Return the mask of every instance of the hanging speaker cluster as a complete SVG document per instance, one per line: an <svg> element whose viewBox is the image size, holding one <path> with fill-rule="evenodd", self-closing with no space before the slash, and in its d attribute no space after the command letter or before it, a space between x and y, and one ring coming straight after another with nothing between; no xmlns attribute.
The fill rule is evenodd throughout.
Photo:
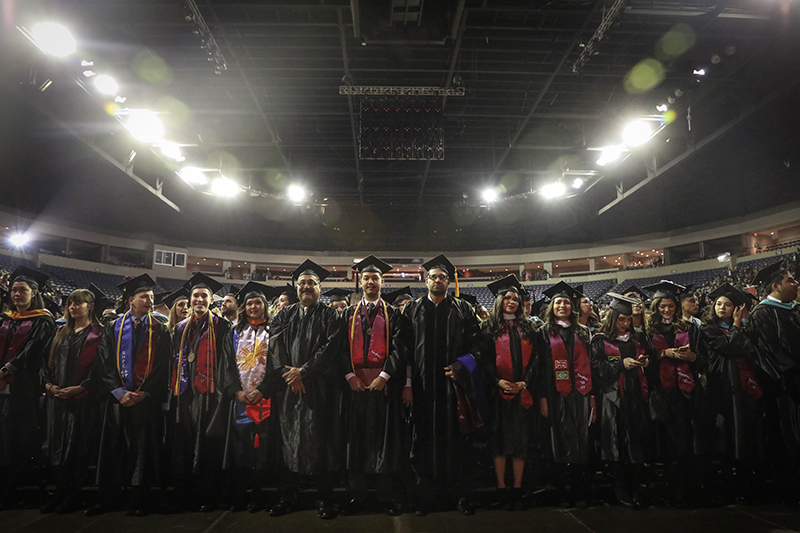
<svg viewBox="0 0 800 533"><path fill-rule="evenodd" d="M359 159L370 160L444 160L442 98L374 97L362 97L359 115Z"/></svg>

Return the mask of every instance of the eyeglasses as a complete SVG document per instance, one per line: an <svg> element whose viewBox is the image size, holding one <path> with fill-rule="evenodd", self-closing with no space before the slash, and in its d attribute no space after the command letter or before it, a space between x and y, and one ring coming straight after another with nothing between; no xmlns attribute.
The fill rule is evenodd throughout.
<svg viewBox="0 0 800 533"><path fill-rule="evenodd" d="M440 280L444 281L449 279L449 276L445 274L432 274L428 276L429 279L436 280Z"/></svg>
<svg viewBox="0 0 800 533"><path fill-rule="evenodd" d="M316 281L312 279L313 280L308 280L298 281L298 283L297 283L299 287L309 286L310 287L314 287L318 285Z"/></svg>

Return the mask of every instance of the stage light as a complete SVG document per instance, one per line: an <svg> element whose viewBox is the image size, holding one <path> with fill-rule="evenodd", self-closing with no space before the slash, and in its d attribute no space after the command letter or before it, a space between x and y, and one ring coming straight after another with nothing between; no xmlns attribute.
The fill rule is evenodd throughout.
<svg viewBox="0 0 800 533"><path fill-rule="evenodd" d="M181 178L188 183L192 184L201 185L207 184L208 180L202 170L198 168L192 167L185 167L178 173Z"/></svg>
<svg viewBox="0 0 800 533"><path fill-rule="evenodd" d="M668 109L668 105L666 104L661 104L656 106L657 111L662 112L662 113L667 111Z"/></svg>
<svg viewBox="0 0 800 533"><path fill-rule="evenodd" d="M584 180L580 178L577 178L573 181L572 188L577 189L581 188L583 186L584 182Z"/></svg>
<svg viewBox="0 0 800 533"><path fill-rule="evenodd" d="M127 99L126 97L120 96L116 96L114 100L117 103L124 103Z"/></svg>
<svg viewBox="0 0 800 533"><path fill-rule="evenodd" d="M178 162L181 162L185 160L185 158L181 153L179 146L173 142L165 142L160 145L161 152L166 156Z"/></svg>
<svg viewBox="0 0 800 533"><path fill-rule="evenodd" d="M287 190L287 196L291 202L302 202L306 196L306 192L304 188L298 185L291 185Z"/></svg>
<svg viewBox="0 0 800 533"><path fill-rule="evenodd" d="M703 76L706 74L704 69L697 69L692 71L694 75Z"/></svg>
<svg viewBox="0 0 800 533"><path fill-rule="evenodd" d="M652 127L649 122L642 120L638 120L628 124L623 131L622 136L623 142L628 146L638 146L647 142L650 138L652 134Z"/></svg>
<svg viewBox="0 0 800 533"><path fill-rule="evenodd" d="M730 256L731 257L729 252L727 252L717 257L719 263L724 263L730 260Z"/></svg>
<svg viewBox="0 0 800 533"><path fill-rule="evenodd" d="M94 62L93 61L83 60L81 62L81 66L83 67L87 67L94 66Z"/></svg>
<svg viewBox="0 0 800 533"><path fill-rule="evenodd" d="M486 188L482 193L482 197L486 203L493 203L498 200L498 194L496 190L492 188Z"/></svg>
<svg viewBox="0 0 800 533"><path fill-rule="evenodd" d="M211 186L212 191L215 195L229 197L236 195L239 191L239 187L237 183L223 176L214 180Z"/></svg>
<svg viewBox="0 0 800 533"><path fill-rule="evenodd" d="M125 123L126 127L135 138L143 142L154 143L162 139L164 132L163 124L157 115L153 112L146 110L133 110L128 113L128 117Z"/></svg>
<svg viewBox="0 0 800 533"><path fill-rule="evenodd" d="M544 186L541 190L541 194L546 198L553 198L563 196L566 190L564 185L560 182L556 182Z"/></svg>
<svg viewBox="0 0 800 533"><path fill-rule="evenodd" d="M610 146L603 149L600 157L596 162L599 166L604 166L615 161L619 159L623 151L623 147L619 146Z"/></svg>
<svg viewBox="0 0 800 533"><path fill-rule="evenodd" d="M100 75L95 78L94 82L95 86L100 93L112 96L116 95L119 87L115 80L111 77L107 75Z"/></svg>
<svg viewBox="0 0 800 533"><path fill-rule="evenodd" d="M65 57L70 55L76 51L76 41L67 28L59 24L50 22L42 22L34 25L32 29L31 34L37 45L46 53L58 57Z"/></svg>
<svg viewBox="0 0 800 533"><path fill-rule="evenodd" d="M30 239L27 234L22 233L13 235L9 238L9 242L16 247L21 247L28 243Z"/></svg>
<svg viewBox="0 0 800 533"><path fill-rule="evenodd" d="M83 70L83 75L88 78L89 78L96 75L96 74L94 71L90 70L85 70L84 72Z"/></svg>

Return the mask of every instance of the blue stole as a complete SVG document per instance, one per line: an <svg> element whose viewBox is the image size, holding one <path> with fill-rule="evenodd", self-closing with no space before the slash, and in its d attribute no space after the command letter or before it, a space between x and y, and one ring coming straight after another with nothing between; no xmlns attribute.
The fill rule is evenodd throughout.
<svg viewBox="0 0 800 533"><path fill-rule="evenodd" d="M124 387L129 391L134 390L133 377L133 371L137 352L139 347L134 345L134 321L130 316L130 311L127 311L122 317L115 322L114 330L115 334L115 342L117 350L117 362L120 375L123 381ZM148 329L150 325L151 315L148 313L142 320L142 325L144 330ZM143 340L143 336L139 341L140 346Z"/></svg>
<svg viewBox="0 0 800 533"><path fill-rule="evenodd" d="M771 306L787 310L792 310L796 307L797 303L796 301L789 302L787 303L774 301L767 298L761 301L760 304L771 305Z"/></svg>

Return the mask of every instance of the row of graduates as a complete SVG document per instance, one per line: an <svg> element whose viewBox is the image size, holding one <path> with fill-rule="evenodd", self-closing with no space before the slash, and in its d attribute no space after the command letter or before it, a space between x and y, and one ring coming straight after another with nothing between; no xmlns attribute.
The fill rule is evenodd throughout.
<svg viewBox="0 0 800 533"><path fill-rule="evenodd" d="M280 311L268 329L265 315L270 287L250 285L241 291L242 317L235 328L208 311L212 293L220 286L201 274L188 282L193 314L176 328L174 337L147 312L152 302L152 280L144 275L124 285L131 309L101 330L94 322L80 329L68 321L66 333L45 349L53 330L49 313L34 308L36 291L44 283L39 272L21 272L12 279L12 298L17 310L4 315L0 328L4 357L2 409L4 500L6 506L25 455L36 447L37 396L43 383L47 393L47 462L58 467L60 494L50 507L68 511L78 506L81 477L92 460L94 429L101 426L97 474L102 496L113 496L115 488L131 484L133 513L148 512L147 487L158 482L168 455L179 506L193 501L210 510L223 468L237 472L238 487L243 489L248 473L263 471L267 439L278 440L285 470L280 499L270 512L280 516L296 507L299 476L312 476L319 491L319 516L331 519L337 511L331 499L336 472L348 468L351 500L342 511L357 512L364 507L368 474L387 513L398 514L391 476L411 463L416 476L415 511L424 515L443 489L464 515L473 513L470 493L477 481L470 467L477 463L471 436L482 419L491 426L490 441L502 506L519 507L523 469L535 433L548 433L552 455L573 490L563 492L567 504L586 504L592 464L592 428L599 428L602 460L612 462L619 502L632 507L643 505L638 494L640 466L658 456L667 463L682 497L692 486L693 458L723 447L750 468L764 455L758 425L762 410L751 405L764 393L751 363L752 349L734 323L705 333L676 317L678 285L658 286L645 335L632 326L633 299L616 294L601 331L593 336L576 322L576 291L564 284L555 288L542 327L537 331L521 310L517 278L510 277L491 284L498 298L482 333L468 303L446 294L454 268L443 255L426 264L428 295L407 303L402 314L379 298L383 275L391 266L372 256L358 266L365 298L340 315L317 301L326 271L309 260L294 272L300 302ZM733 410L708 399L715 363L726 381L719 383ZM788 452L778 456L794 462L789 440L780 431L783 411L777 410L773 445ZM73 306L90 308L99 295L82 292L69 298L70 319ZM412 439L409 447L401 404L412 405ZM505 489L506 457L512 462L513 487ZM270 411L278 415L273 436L265 432ZM731 287L715 298L739 301ZM713 428L728 432L728 438L715 442ZM101 500L90 512L103 512L111 502ZM536 411L550 420L545 426L534 422ZM773 381L780 381L784 368L773 368ZM256 475L253 494L261 494ZM768 367L772 355L757 368Z"/></svg>

